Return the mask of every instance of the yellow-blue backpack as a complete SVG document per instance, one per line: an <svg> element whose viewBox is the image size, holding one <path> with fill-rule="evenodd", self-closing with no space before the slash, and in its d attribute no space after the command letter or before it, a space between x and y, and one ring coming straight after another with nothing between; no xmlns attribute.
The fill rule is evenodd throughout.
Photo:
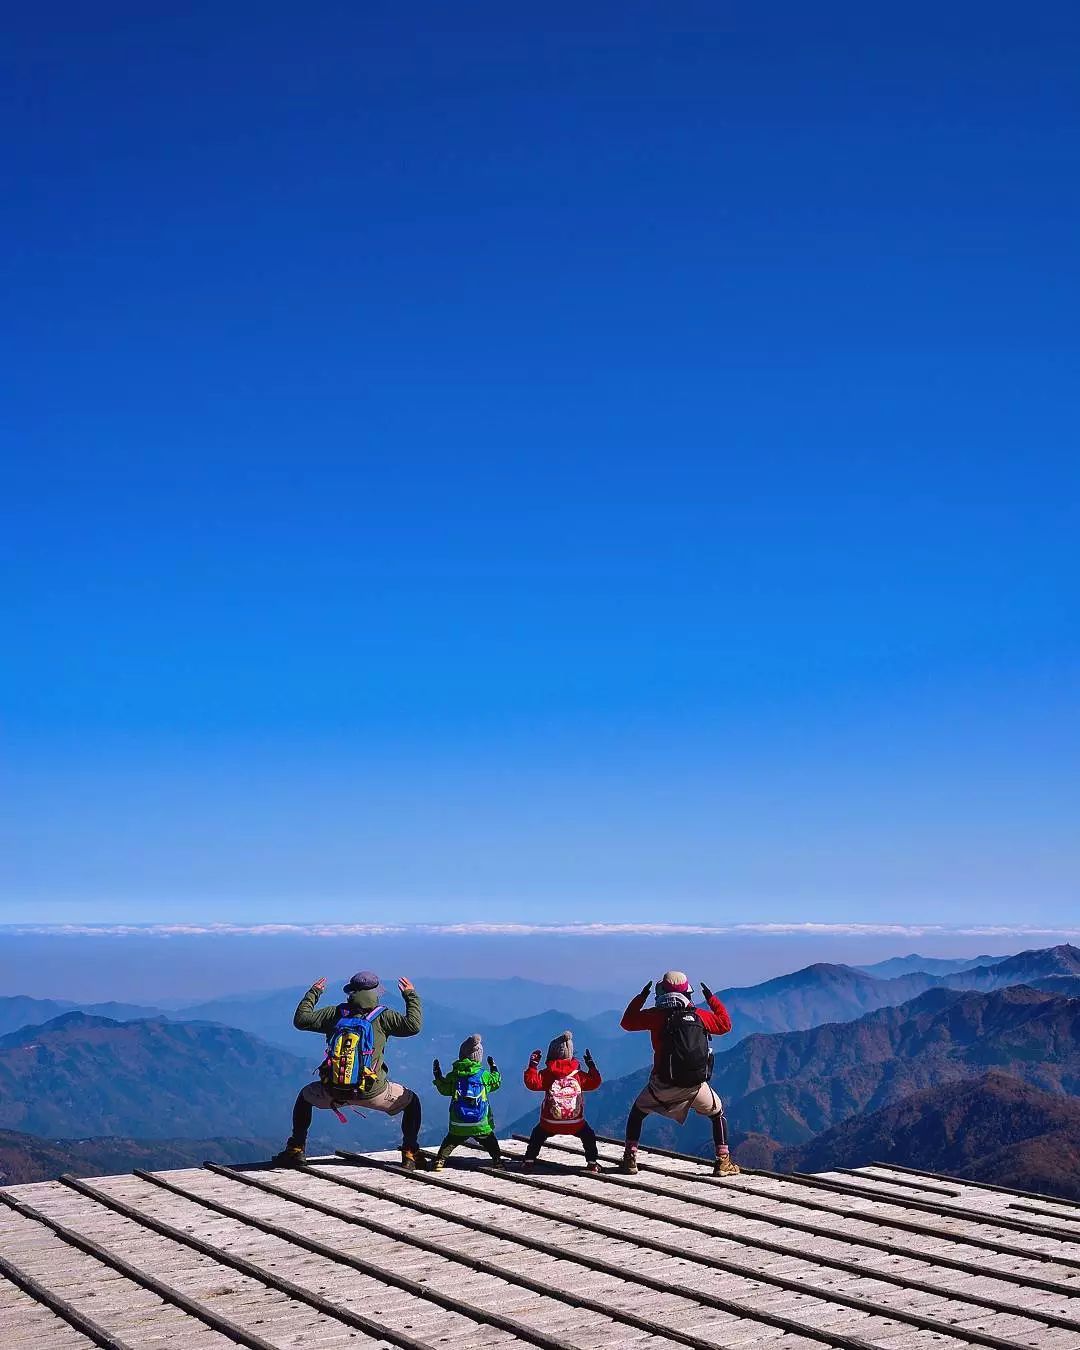
<svg viewBox="0 0 1080 1350"><path fill-rule="evenodd" d="M339 1007L338 1020L327 1036L327 1053L319 1069L319 1076L326 1085L345 1092L368 1091L378 1080L378 1067L375 1062L374 1029L373 1024L384 1008L382 1004L361 1015L353 1011L347 1003Z"/></svg>

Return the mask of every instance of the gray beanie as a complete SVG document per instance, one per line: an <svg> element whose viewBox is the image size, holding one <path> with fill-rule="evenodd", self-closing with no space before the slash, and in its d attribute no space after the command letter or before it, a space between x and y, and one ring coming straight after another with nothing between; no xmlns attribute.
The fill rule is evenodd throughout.
<svg viewBox="0 0 1080 1350"><path fill-rule="evenodd" d="M572 1031L568 1029L552 1040L548 1046L547 1057L548 1061L569 1059L573 1057L574 1052Z"/></svg>
<svg viewBox="0 0 1080 1350"><path fill-rule="evenodd" d="M483 1046L480 1034L475 1033L464 1039L459 1048L458 1059L467 1059L479 1062L483 1057Z"/></svg>

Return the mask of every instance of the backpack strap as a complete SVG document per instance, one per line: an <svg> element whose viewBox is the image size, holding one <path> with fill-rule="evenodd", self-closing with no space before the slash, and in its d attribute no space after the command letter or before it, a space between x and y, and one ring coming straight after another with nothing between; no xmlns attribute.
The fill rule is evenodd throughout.
<svg viewBox="0 0 1080 1350"><path fill-rule="evenodd" d="M374 1022L385 1008L385 1005L378 1005L364 1016L364 1020L370 1023Z"/></svg>

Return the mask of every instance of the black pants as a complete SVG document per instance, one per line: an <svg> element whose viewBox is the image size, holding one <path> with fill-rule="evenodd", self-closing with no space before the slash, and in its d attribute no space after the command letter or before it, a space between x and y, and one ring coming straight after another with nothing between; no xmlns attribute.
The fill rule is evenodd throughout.
<svg viewBox="0 0 1080 1350"><path fill-rule="evenodd" d="M587 1162L598 1162L598 1148L595 1134L592 1127L585 1121L577 1133L582 1142L585 1157ZM543 1144L552 1137L555 1132L545 1130L539 1123L532 1132L527 1145L525 1156L526 1160L535 1160Z"/></svg>
<svg viewBox="0 0 1080 1350"><path fill-rule="evenodd" d="M628 1144L635 1144L639 1142L643 1124L647 1114L635 1106L631 1108L626 1125L625 1139ZM722 1106L719 1113L711 1118L713 1141L716 1148L727 1147L728 1142L726 1120Z"/></svg>
<svg viewBox="0 0 1080 1350"><path fill-rule="evenodd" d="M438 1151L438 1157L444 1160L449 1157L454 1150L468 1139L472 1139L481 1147L485 1149L493 1161L497 1162L501 1160L501 1150L497 1136L493 1133L468 1136L457 1135L448 1133L443 1140Z"/></svg>
<svg viewBox="0 0 1080 1350"><path fill-rule="evenodd" d="M292 1133L288 1142L290 1146L304 1149L313 1116L313 1107L300 1092L295 1101L292 1116ZM422 1117L420 1098L414 1094L412 1101L401 1111L402 1131L402 1147L417 1149ZM356 1104L362 1108L362 1101Z"/></svg>

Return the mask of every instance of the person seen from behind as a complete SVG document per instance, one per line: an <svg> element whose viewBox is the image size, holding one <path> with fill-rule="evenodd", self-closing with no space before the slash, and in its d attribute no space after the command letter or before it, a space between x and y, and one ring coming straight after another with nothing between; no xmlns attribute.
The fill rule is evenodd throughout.
<svg viewBox="0 0 1080 1350"><path fill-rule="evenodd" d="M387 1038L416 1036L422 1029L422 1004L416 989L405 976L397 982L405 1004L404 1015L379 1003L380 981L374 971L358 971L343 988L348 1001L338 1005L317 1006L327 983L324 977L316 981L300 1001L294 1015L293 1026L326 1036L327 1053L318 1071L318 1080L301 1089L293 1108L292 1132L283 1150L271 1160L276 1166L302 1166L313 1109L331 1110L345 1123L344 1107L402 1117L402 1166L411 1171L424 1161L418 1142L421 1120L421 1102L414 1090L389 1080L383 1056Z"/></svg>
<svg viewBox="0 0 1080 1350"><path fill-rule="evenodd" d="M735 1176L741 1171L730 1155L723 1104L708 1082L712 1071L712 1054L708 1037L723 1035L731 1030L731 1019L722 1001L704 984L700 987L709 1007L696 1009L693 999L694 991L683 971L667 971L657 983L654 1008L644 1008L653 985L650 981L629 1003L619 1024L626 1031L649 1031L655 1056L650 1080L634 1102L626 1123L625 1148L620 1170L634 1175L638 1172L637 1155L644 1118L653 1113L683 1124L691 1111L711 1119L715 1156L713 1176Z"/></svg>
<svg viewBox="0 0 1080 1350"><path fill-rule="evenodd" d="M539 1049L533 1051L523 1077L525 1086L532 1091L544 1093L540 1118L529 1139L522 1164L523 1170L531 1170L542 1146L552 1135L574 1135L581 1138L588 1172L599 1173L598 1150L595 1133L585 1118L583 1094L600 1087L602 1079L589 1050L584 1053L585 1070L575 1057L572 1032L568 1030L550 1041L545 1068L539 1068L542 1054Z"/></svg>
<svg viewBox="0 0 1080 1350"><path fill-rule="evenodd" d="M434 1171L442 1171L453 1150L468 1139L476 1140L488 1153L494 1166L500 1169L504 1166L489 1099L489 1095L501 1087L501 1076L493 1060L489 1056L486 1070L483 1066L483 1045L479 1034L473 1034L460 1045L458 1057L444 1076L438 1058L433 1061L433 1082L439 1093L450 1098L448 1131L440 1146L433 1167Z"/></svg>

